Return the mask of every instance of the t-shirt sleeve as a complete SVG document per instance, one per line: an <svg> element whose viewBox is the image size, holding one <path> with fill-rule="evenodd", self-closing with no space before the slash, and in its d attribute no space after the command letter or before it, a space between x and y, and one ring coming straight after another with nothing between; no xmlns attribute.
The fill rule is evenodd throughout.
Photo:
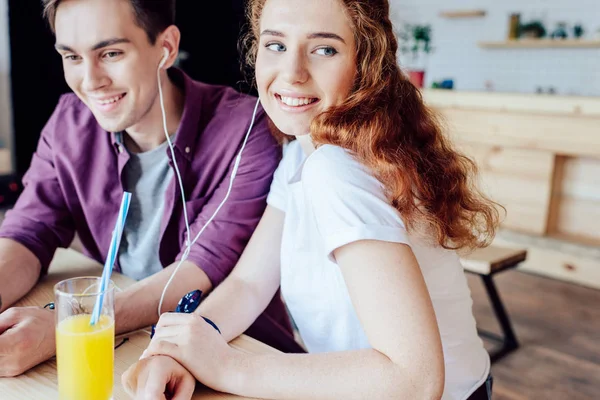
<svg viewBox="0 0 600 400"><path fill-rule="evenodd" d="M317 228L325 245L326 257L335 262L333 251L347 244L362 240L376 240L410 245L405 225L399 213L386 198L382 184L361 164L343 149L329 145L319 149L309 157L302 173L302 178L307 205L312 208Z"/></svg>

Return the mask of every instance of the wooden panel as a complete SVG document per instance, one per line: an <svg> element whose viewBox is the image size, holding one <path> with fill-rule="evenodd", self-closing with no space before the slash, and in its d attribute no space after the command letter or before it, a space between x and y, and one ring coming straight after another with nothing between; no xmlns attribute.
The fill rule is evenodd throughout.
<svg viewBox="0 0 600 400"><path fill-rule="evenodd" d="M440 16L444 18L465 18L482 17L486 15L486 10L454 10L452 11L446 11L440 12Z"/></svg>
<svg viewBox="0 0 600 400"><path fill-rule="evenodd" d="M554 156L550 153L538 151L495 147L470 143L458 143L458 147L462 150L476 162L480 170L480 187L488 195L506 208L506 217L502 222L502 226L524 232L540 235L545 234L547 226L554 162Z"/></svg>
<svg viewBox="0 0 600 400"><path fill-rule="evenodd" d="M526 113L564 115L578 117L600 117L600 97L582 96L567 96L543 94L531 94L492 92L472 92L437 89L422 89L422 95L428 105L441 109L458 109Z"/></svg>
<svg viewBox="0 0 600 400"><path fill-rule="evenodd" d="M493 49L502 48L522 48L526 49L537 48L600 48L600 40L580 40L576 39L566 40L538 39L520 39L516 40L512 40L493 42L478 42L478 47Z"/></svg>
<svg viewBox="0 0 600 400"><path fill-rule="evenodd" d="M456 141L465 141L486 144L492 146L515 147L526 149L552 152L560 155L585 156L600 157L600 118L584 117L573 118L568 116L536 114L525 114L476 110L450 109L440 109L441 114L445 119L450 136Z"/></svg>
<svg viewBox="0 0 600 400"><path fill-rule="evenodd" d="M562 194L560 190L560 187L563 181L564 167L567 157L561 156L557 156L555 159L552 186L547 227L547 234L556 234L557 231L558 217L560 207L560 203L562 199Z"/></svg>
<svg viewBox="0 0 600 400"><path fill-rule="evenodd" d="M584 242L591 244L600 245L600 204L599 200L591 200L568 197L563 197L560 204L560 210L558 215L556 236L566 239L572 238L572 240Z"/></svg>
<svg viewBox="0 0 600 400"><path fill-rule="evenodd" d="M557 201L554 227L551 233L566 238L571 237L575 240L583 240L588 239L590 243L600 244L600 160L588 158L568 158L563 163L561 181L555 189Z"/></svg>
<svg viewBox="0 0 600 400"><path fill-rule="evenodd" d="M513 233L507 234L499 234L493 242L494 246L504 246L518 249L527 248L527 258L517 269L557 279L582 285L593 288L600 289L600 248L588 247L569 244L556 239L530 237Z"/></svg>

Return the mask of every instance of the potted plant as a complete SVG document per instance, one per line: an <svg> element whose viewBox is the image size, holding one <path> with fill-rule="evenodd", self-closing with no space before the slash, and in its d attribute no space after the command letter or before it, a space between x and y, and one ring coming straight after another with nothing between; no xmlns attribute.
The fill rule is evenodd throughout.
<svg viewBox="0 0 600 400"><path fill-rule="evenodd" d="M522 38L533 38L537 39L542 38L546 36L546 30L543 23L538 20L534 20L520 25L519 30L519 36Z"/></svg>
<svg viewBox="0 0 600 400"><path fill-rule="evenodd" d="M411 82L417 87L422 88L424 83L425 71L427 60L427 56L432 52L431 41L431 25L409 24L404 24L402 30L395 32L400 40L400 44L399 48L401 53L407 56L405 60L405 65Z"/></svg>

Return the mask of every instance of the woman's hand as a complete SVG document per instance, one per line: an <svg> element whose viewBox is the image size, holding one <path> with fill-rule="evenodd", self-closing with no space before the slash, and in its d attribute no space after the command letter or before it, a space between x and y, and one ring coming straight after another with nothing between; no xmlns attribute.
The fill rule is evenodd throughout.
<svg viewBox="0 0 600 400"><path fill-rule="evenodd" d="M228 344L215 328L208 323L199 314L167 313L162 315L156 327L155 334L150 344L142 356L142 358L160 355L169 356L177 361L193 374L196 379L212 389L223 391L227 391L225 386L233 377L232 371L229 366L232 362L233 358L236 353Z"/></svg>
<svg viewBox="0 0 600 400"><path fill-rule="evenodd" d="M195 379L192 374L176 361L170 357L162 356L155 356L142 359L128 369L122 376L122 383L127 393L136 399L153 400L190 400L195 390Z"/></svg>

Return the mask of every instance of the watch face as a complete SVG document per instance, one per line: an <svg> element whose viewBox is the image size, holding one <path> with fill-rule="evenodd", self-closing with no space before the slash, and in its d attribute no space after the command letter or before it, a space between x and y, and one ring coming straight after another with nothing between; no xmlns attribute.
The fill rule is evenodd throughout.
<svg viewBox="0 0 600 400"><path fill-rule="evenodd" d="M179 302L175 311L176 312L190 313L194 312L200 303L201 297L203 292L199 290L195 290L188 293L181 298Z"/></svg>
<svg viewBox="0 0 600 400"><path fill-rule="evenodd" d="M174 312L179 313L191 313L195 311L199 305L202 295L202 290L193 290L182 297L179 302ZM151 328L151 339L155 333L155 329L156 325L154 323Z"/></svg>

